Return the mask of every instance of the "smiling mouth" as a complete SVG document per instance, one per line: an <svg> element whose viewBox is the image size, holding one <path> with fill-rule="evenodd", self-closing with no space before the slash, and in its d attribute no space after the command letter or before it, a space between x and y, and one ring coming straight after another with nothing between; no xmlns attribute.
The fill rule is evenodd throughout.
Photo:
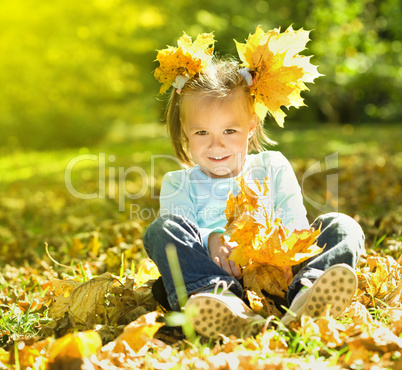
<svg viewBox="0 0 402 370"><path fill-rule="evenodd" d="M215 157L210 156L209 158L208 156L209 159L215 161L219 161L227 159L229 156Z"/></svg>

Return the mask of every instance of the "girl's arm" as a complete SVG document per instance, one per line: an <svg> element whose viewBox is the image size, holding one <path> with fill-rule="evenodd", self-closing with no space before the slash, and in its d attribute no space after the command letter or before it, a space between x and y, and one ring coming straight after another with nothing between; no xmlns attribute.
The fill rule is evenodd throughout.
<svg viewBox="0 0 402 370"><path fill-rule="evenodd" d="M187 175L185 171L173 171L175 172L170 172L165 175L162 181L160 197L160 214L162 215L168 213L182 216L184 218L199 227L200 236L204 247L208 250L208 243L209 237L212 232L216 232L223 233L225 228L219 227L211 229L200 227L198 224L196 214L196 207L195 203L190 195L189 182Z"/></svg>
<svg viewBox="0 0 402 370"><path fill-rule="evenodd" d="M163 177L160 197L161 215L168 213L179 215L190 221L198 226L196 219L195 205L190 196L185 176L183 175L184 171L174 172L168 173ZM231 250L236 246L232 243L226 242L222 242L222 236L223 228L210 229L204 228L199 228L203 246L208 250L212 260L219 266L235 278L240 279L242 275L240 268L231 261L228 260Z"/></svg>

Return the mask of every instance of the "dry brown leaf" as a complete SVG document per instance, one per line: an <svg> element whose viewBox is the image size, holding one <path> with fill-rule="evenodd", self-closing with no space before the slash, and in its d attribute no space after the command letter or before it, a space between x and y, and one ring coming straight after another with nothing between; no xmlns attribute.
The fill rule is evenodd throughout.
<svg viewBox="0 0 402 370"><path fill-rule="evenodd" d="M44 306L43 304L43 300L38 299L40 298L35 298L30 301L31 302L25 301L18 301L18 303L17 303L22 312L24 312L24 313L29 309L30 312L33 312L41 310Z"/></svg>
<svg viewBox="0 0 402 370"><path fill-rule="evenodd" d="M69 297L60 296L55 298L49 309L48 316L54 320L58 320L63 318L68 311L69 306L70 302L70 297Z"/></svg>
<svg viewBox="0 0 402 370"><path fill-rule="evenodd" d="M357 296L360 302L364 305L369 307L384 301L386 306L396 307L401 304L402 294L402 287L401 278L402 280L401 266L390 256L382 257L377 255L367 257L367 262L368 266L360 269L357 273L359 282Z"/></svg>
<svg viewBox="0 0 402 370"><path fill-rule="evenodd" d="M316 322L319 328L321 338L324 343L330 348L334 348L342 346L344 344L346 336L346 328L341 324L334 319L329 313L328 311L324 316L317 319Z"/></svg>
<svg viewBox="0 0 402 370"><path fill-rule="evenodd" d="M61 319L67 312L73 323L84 328L96 322L96 317L106 313L104 305L106 294L109 288L113 283L114 279L108 272L87 282L76 285L68 297L60 296L55 298L54 301L49 310L49 317L56 320Z"/></svg>
<svg viewBox="0 0 402 370"><path fill-rule="evenodd" d="M57 297L61 296L68 297L73 289L81 284L80 282L72 280L64 280L54 279L42 285L42 289L45 290L47 289L47 296L52 296L52 295Z"/></svg>
<svg viewBox="0 0 402 370"><path fill-rule="evenodd" d="M248 264L243 270L243 274L244 286L245 288L255 292L258 296L263 297L262 290L265 290L268 294L278 296L284 298L286 293L288 289L288 285L286 279L285 281L284 272L282 268L265 264Z"/></svg>
<svg viewBox="0 0 402 370"><path fill-rule="evenodd" d="M68 297L59 296L53 299L53 302L49 309L49 316L54 320L46 327L54 331L56 335L63 335L69 332L73 329L84 330L94 329L95 325L100 325L97 330L103 335L101 339L110 340L116 337L122 330L117 327L126 325L141 316L156 309L156 302L152 293L152 280L137 288L134 287L134 279L127 278L118 284L114 285L115 280L112 275L106 273L85 283L82 283L76 286Z"/></svg>
<svg viewBox="0 0 402 370"><path fill-rule="evenodd" d="M278 317L281 315L280 311L276 307L274 301L266 297L265 296L261 297L251 290L246 290L246 296L249 302L249 307L255 312L259 314L263 317L266 318L272 315Z"/></svg>
<svg viewBox="0 0 402 370"><path fill-rule="evenodd" d="M118 285L110 288L110 295L108 298L111 303L107 309L107 315L109 323L117 323L120 325L127 325L141 316L156 309L156 302L151 290L153 281L151 280L145 284L135 289L132 287Z"/></svg>
<svg viewBox="0 0 402 370"><path fill-rule="evenodd" d="M399 336L402 332L402 309L400 308L389 308L383 310L383 315L388 317L390 324L390 329L395 335Z"/></svg>
<svg viewBox="0 0 402 370"><path fill-rule="evenodd" d="M372 351L383 353L398 351L402 351L402 339L395 335L390 329L383 327L378 327L371 333L364 332L358 336L353 337L348 340L348 344L352 352L361 350L363 348Z"/></svg>
<svg viewBox="0 0 402 370"><path fill-rule="evenodd" d="M72 291L70 296L69 311L70 316L74 322L82 325L86 325L90 321L94 322L94 318L105 314L105 309L104 305L107 292L113 283L114 279L111 274L105 273L77 287Z"/></svg>
<svg viewBox="0 0 402 370"><path fill-rule="evenodd" d="M367 327L373 322L373 318L364 305L357 301L353 301L349 306L345 312L345 315L353 319L354 325L364 326Z"/></svg>
<svg viewBox="0 0 402 370"><path fill-rule="evenodd" d="M371 256L367 258L367 262L370 267L371 276L370 283L370 292L373 296L377 296L382 297L391 292L398 284L400 280L401 276L400 271L400 267L394 259L390 256L383 257L377 256Z"/></svg>
<svg viewBox="0 0 402 370"><path fill-rule="evenodd" d="M383 302L387 305L391 307L399 307L402 302L402 280L397 286L384 297Z"/></svg>
<svg viewBox="0 0 402 370"><path fill-rule="evenodd" d="M72 326L82 330L91 329L95 323L101 323L105 321L106 312L105 301L107 291L113 283L114 279L109 273L106 273L85 283L74 284L74 288L69 296L59 296L54 298L49 310L49 317L53 319L51 326L53 329L57 329L61 326L65 326L64 330L68 328L69 324L62 321L67 317Z"/></svg>

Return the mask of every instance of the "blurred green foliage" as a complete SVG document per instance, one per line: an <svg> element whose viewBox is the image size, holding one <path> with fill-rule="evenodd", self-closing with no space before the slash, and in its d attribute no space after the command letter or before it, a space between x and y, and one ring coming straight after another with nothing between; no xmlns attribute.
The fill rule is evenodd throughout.
<svg viewBox="0 0 402 370"><path fill-rule="evenodd" d="M319 65L319 71L323 74L304 96L309 107L298 110L290 109L288 119L298 121L358 122L363 121L399 121L402 116L401 99L402 81L401 0L309 0L303 1L281 0L220 1L157 0L150 2L143 0L54 0L50 2L35 0L13 0L3 4L0 16L0 145L11 147L29 146L39 149L53 147L91 145L102 139L112 125L161 121L165 98L156 96L160 86L153 78L156 50L175 43L184 31L193 37L202 32L215 32L217 53L235 55L234 39L243 42L259 23L266 30L280 26L284 31L291 23L295 29L302 28L312 30L308 53L314 55L312 62Z"/></svg>

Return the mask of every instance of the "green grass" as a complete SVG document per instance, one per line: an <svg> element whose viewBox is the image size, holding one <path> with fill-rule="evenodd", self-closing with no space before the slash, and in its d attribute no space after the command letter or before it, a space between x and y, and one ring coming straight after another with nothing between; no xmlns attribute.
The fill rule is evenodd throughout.
<svg viewBox="0 0 402 370"><path fill-rule="evenodd" d="M0 320L0 330L4 333L9 333L8 336L15 334L26 336L35 336L39 331L39 321L42 317L40 313L33 312L29 309L24 313L19 313L15 312L20 309L17 304L12 304L9 311L1 315Z"/></svg>

